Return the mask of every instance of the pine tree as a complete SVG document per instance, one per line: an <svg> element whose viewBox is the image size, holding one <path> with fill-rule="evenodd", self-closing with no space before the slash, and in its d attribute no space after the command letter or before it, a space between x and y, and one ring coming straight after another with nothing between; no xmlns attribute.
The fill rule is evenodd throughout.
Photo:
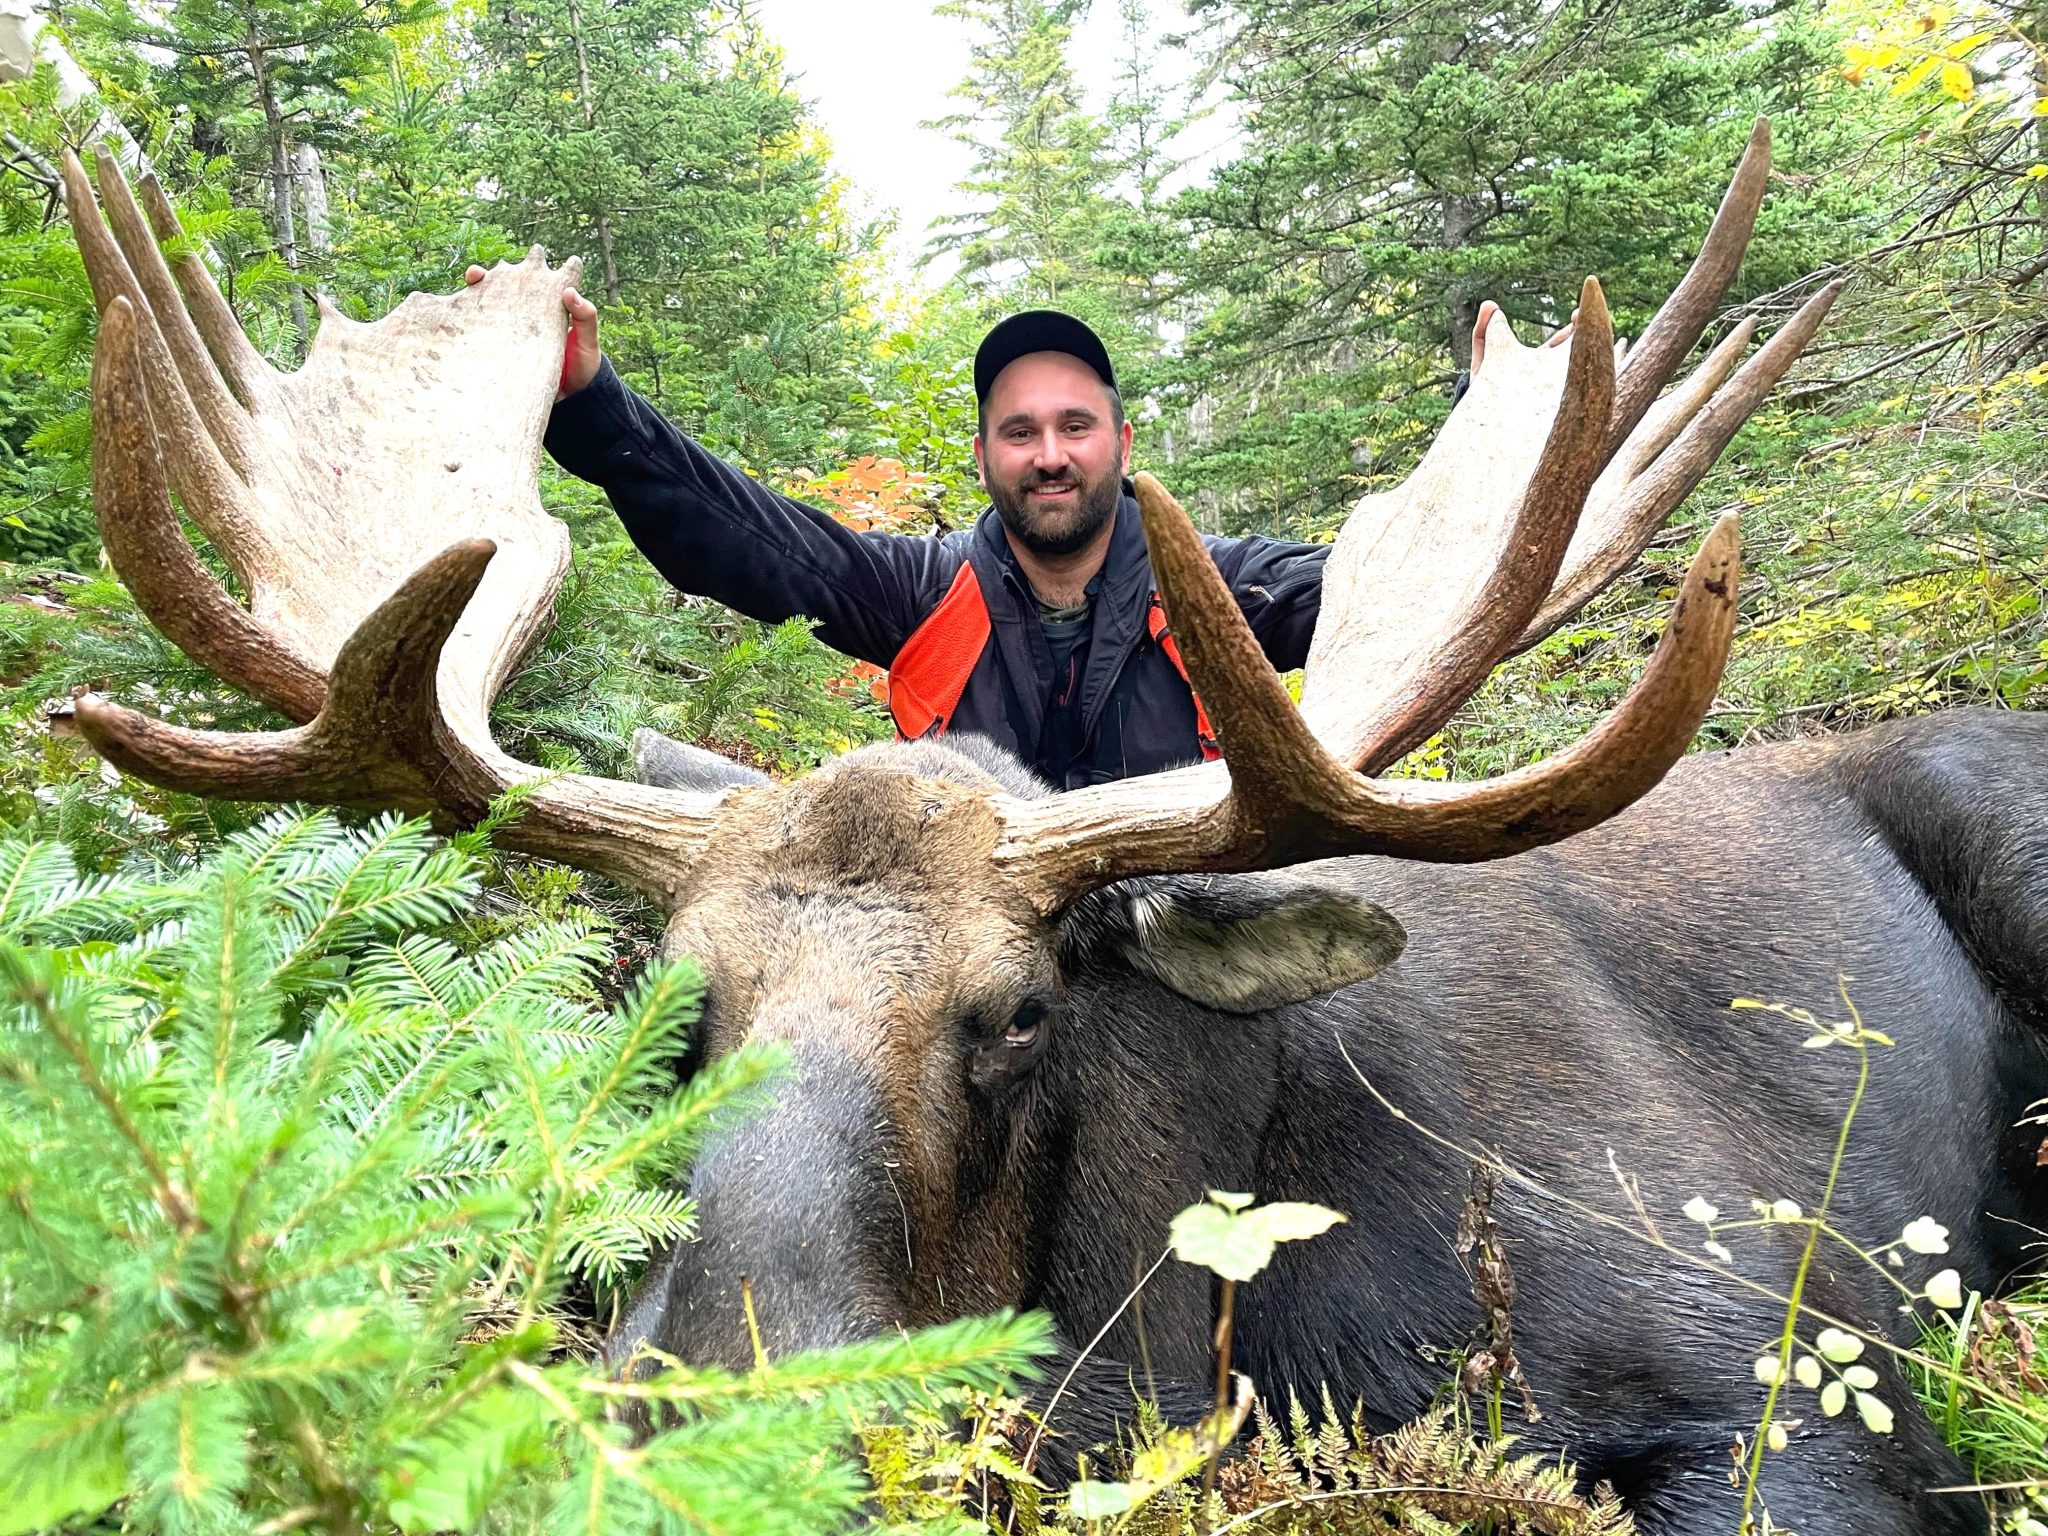
<svg viewBox="0 0 2048 1536"><path fill-rule="evenodd" d="M849 414L851 360L864 340L852 268L870 240L846 215L820 139L804 120L778 54L745 15L713 0L644 0L626 7L578 0L494 0L477 20L474 37L482 76L464 94L464 110L480 124L470 142L475 178L493 189L492 211L517 236L590 261L586 287L605 304L606 351L654 402L708 443L762 470L806 463Z"/></svg>
<svg viewBox="0 0 2048 1536"><path fill-rule="evenodd" d="M385 818L351 831L329 816L285 813L230 839L209 862L174 879L77 875L61 846L21 839L0 846L0 1257L0 1532L29 1532L92 1518L122 1499L124 1528L179 1533L253 1528L430 1533L491 1523L603 1532L827 1529L842 1522L861 1492L848 1447L850 1419L952 1385L992 1388L1040 1347L1041 1326L1001 1318L767 1363L744 1376L679 1366L628 1386L568 1347L561 1299L574 1279L614 1287L657 1246L688 1235L693 1213L673 1180L706 1131L763 1093L779 1067L772 1052L741 1051L674 1085L698 988L686 961L655 968L611 1010L595 1004L600 937L582 922L539 923L470 951L438 931L477 897L476 837L438 846L421 825ZM636 1445L623 1420L631 1399L664 1426Z"/></svg>
<svg viewBox="0 0 2048 1536"><path fill-rule="evenodd" d="M956 189L984 206L940 220L928 250L958 252L962 276L974 286L1007 290L1022 304L1072 307L1074 289L1086 283L1112 172L1102 125L1085 111L1065 53L1084 0L946 0L935 12L975 28L972 70L950 94L968 104L965 110L935 122L975 152L974 170Z"/></svg>

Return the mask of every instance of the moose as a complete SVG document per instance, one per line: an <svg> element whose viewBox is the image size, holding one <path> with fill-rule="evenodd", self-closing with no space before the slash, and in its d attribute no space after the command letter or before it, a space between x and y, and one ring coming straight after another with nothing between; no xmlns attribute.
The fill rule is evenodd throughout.
<svg viewBox="0 0 2048 1536"><path fill-rule="evenodd" d="M160 186L67 162L68 203L101 314L93 381L94 483L105 548L151 620L191 657L298 723L275 733L198 732L84 694L75 726L110 763L159 784L211 796L401 809L466 824L515 786L524 795L503 844L625 881L665 909L667 951L697 957L708 984L701 1048L715 1056L752 1037L785 1042L793 1065L772 1106L723 1133L691 1173L702 1229L652 1266L610 1344L745 1365L744 1285L771 1353L1008 1307L1044 1308L1057 1323L1073 1378L1051 1413L1044 1471L1113 1433L1141 1389L1183 1406L1210 1373L1219 1294L1205 1271L1167 1263L1119 1310L1174 1214L1212 1188L1330 1205L1349 1222L1280 1256L1237 1300L1235 1363L1270 1401L1331 1399L1384 1428L1423 1410L1482 1313L1453 1242L1478 1154L1516 1167L1489 1207L1516 1279L1515 1338L1541 1413L1524 1443L1565 1449L1652 1533L1733 1530L1729 1457L1762 1401L1750 1364L1778 1338L1797 1242L1770 1226L1729 1236L1743 1285L1687 1254L1699 1233L1656 1246L1575 1214L1591 1207L1678 1233L1688 1200L1817 1199L1856 1074L1850 1050L1800 1051L1800 1030L1737 997L1829 1010L1843 994L1886 1035L1829 1210L1840 1229L1878 1239L1925 1213L1951 1227L1952 1262L1976 1288L2012 1276L2048 1213L2026 1111L2048 1086L2048 718L1962 711L1825 739L1684 756L1716 690L1736 619L1739 548L1732 518L1704 538L1638 684L1583 741L1538 765L1472 784L1384 776L1513 653L1546 635L1631 563L1812 335L1834 294L1824 291L1750 357L1743 324L1667 393L1742 260L1769 169L1761 123L1696 261L1635 347L1619 352L1598 282L1585 283L1567 347L1524 347L1493 309L1473 383L1408 483L1360 502L1339 537L1298 709L1266 663L1191 525L1156 481L1139 482L1156 581L1224 760L1054 796L986 744L944 739L864 746L788 783L651 735L637 743L644 783L540 772L494 745L489 705L547 621L570 542L540 504L535 470L577 268L534 253L453 297L417 294L367 326L326 308L305 366L284 375L257 354L188 243ZM1760 1483L1772 1515L1810 1534L1982 1531L1987 1516L1893 1363L1871 1352L1892 1432L1808 1411ZM1911 1329L1881 1271L1823 1249L1803 1293L1816 1315L1880 1335ZM210 575L183 538L168 486L235 575L247 605Z"/></svg>

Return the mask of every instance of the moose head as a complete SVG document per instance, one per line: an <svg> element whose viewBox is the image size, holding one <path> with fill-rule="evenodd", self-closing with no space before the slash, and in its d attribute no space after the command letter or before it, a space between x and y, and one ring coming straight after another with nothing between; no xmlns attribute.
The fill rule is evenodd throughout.
<svg viewBox="0 0 2048 1536"><path fill-rule="evenodd" d="M656 739L643 744L646 784L540 771L502 752L489 731L490 703L543 629L570 557L567 531L540 506L536 470L577 263L550 268L539 251L451 297L416 295L369 326L324 308L316 345L298 373L276 372L251 347L197 254L162 255L178 223L153 179L139 207L109 157L98 162L103 223L82 166L66 163L69 204L102 319L93 376L94 488L106 549L148 616L190 656L299 723L275 734L188 731L91 695L75 700L76 727L111 763L157 784L209 796L394 808L465 825L508 789L524 793L503 845L616 877L663 906L670 953L695 955L707 976L707 1050L762 1036L787 1042L796 1068L776 1108L709 1149L696 1172L705 1235L656 1270L620 1336L744 1362L740 1278L751 1277L769 1347L782 1350L1034 1300L1056 1260L1037 1240L1060 1123L1051 1113L1063 1033L1116 1031L1117 1014L1167 994L1228 1025L1368 977L1401 953L1399 919L1301 866L1346 854L1441 862L1487 861L1574 835L1643 796L1685 750L1712 701L1733 631L1739 558L1735 519L1723 518L1699 547L1640 680L1605 721L1565 753L1493 780L1450 784L1378 776L1449 717L1505 657L1542 639L1632 561L1811 337L1834 295L1826 290L1744 362L1754 322L1739 326L1667 394L1742 259L1768 174L1768 127L1760 123L1697 261L1624 361L1597 281L1585 282L1566 346L1525 348L1491 305L1472 386L1407 484L1361 500L1337 539L1298 709L1266 661L1188 519L1149 475L1136 481L1156 583L1222 747L1223 761L1052 796L1001 755L934 741L864 748L783 784ZM1147 1173L1170 1210L1218 1171L1184 1148ZM182 537L167 484L248 594L246 608L206 571ZM1087 1090L1105 1096L1168 1065L1131 1058ZM1112 968L1077 1012L1075 975ZM1184 1092L1228 1099L1228 1083L1184 1081Z"/></svg>

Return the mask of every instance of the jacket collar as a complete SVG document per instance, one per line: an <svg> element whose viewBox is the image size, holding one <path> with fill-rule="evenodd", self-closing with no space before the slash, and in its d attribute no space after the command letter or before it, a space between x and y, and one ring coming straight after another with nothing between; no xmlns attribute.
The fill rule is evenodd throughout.
<svg viewBox="0 0 2048 1536"><path fill-rule="evenodd" d="M1154 585L1139 511L1131 481L1123 482L1105 565L1091 583L1095 593L1093 628L1081 701L1084 724L1091 736L1112 694L1117 677L1146 629L1146 615ZM998 515L991 505L978 520L975 535L984 559L1001 572L1015 624L996 623L997 643L1015 678L1036 678L1035 686L1025 689L1022 702L1035 732L1042 720L1050 663L1039 658L1044 649L1035 624L1024 625L1021 619L1037 617L1035 598Z"/></svg>

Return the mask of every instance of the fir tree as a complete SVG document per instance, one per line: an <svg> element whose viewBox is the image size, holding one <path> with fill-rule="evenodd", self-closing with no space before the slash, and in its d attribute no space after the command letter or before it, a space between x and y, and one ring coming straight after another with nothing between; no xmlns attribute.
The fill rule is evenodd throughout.
<svg viewBox="0 0 2048 1536"><path fill-rule="evenodd" d="M962 274L970 283L1011 289L1022 304L1069 305L1090 263L1111 172L1101 124L1083 110L1066 53L1081 0L948 0L936 10L975 29L972 71L950 94L966 103L966 109L936 122L975 152L974 170L956 189L983 206L940 221L929 250L958 252Z"/></svg>
<svg viewBox="0 0 2048 1536"><path fill-rule="evenodd" d="M604 343L615 364L661 408L709 444L760 470L804 464L848 414L851 355L863 340L851 265L869 245L868 233L851 225L827 168L825 146L805 122L777 52L740 11L706 0L647 0L617 7L574 0L520 0L487 6L473 33L481 77L464 95L464 109L480 123L470 142L475 178L493 189L493 213L516 237L589 260L585 286L606 305Z"/></svg>
<svg viewBox="0 0 2048 1536"><path fill-rule="evenodd" d="M1179 280L1203 295L1205 313L1191 335L1183 401L1206 389L1215 413L1215 447L1196 471L1239 501L1249 522L1325 523L1360 488L1404 475L1468 355L1480 301L1491 297L1530 335L1564 322L1584 274L1599 273L1622 334L1637 332L1689 261L1757 112L1775 116L1780 169L1843 153L1839 92L1824 76L1832 44L1806 15L1761 16L1726 2L1479 6L1463 0L1366 9L1325 0L1196 0L1211 76L1229 81L1245 121L1243 150L1204 187L1179 201L1193 235ZM1742 280L1744 292L1766 291L1810 268L1867 205L1838 183L1780 179Z"/></svg>
<svg viewBox="0 0 2048 1536"><path fill-rule="evenodd" d="M586 923L537 924L471 952L433 931L476 899L475 839L447 847L393 817L350 831L326 815L278 814L175 881L77 875L60 846L27 840L0 845L0 1351L0 1532L31 1531L94 1518L121 1500L127 1528L176 1532L271 1529L443 1531L496 1523L596 1531L827 1529L860 1497L848 1422L947 1384L993 1386L1038 1347L1038 1325L998 1319L762 1364L743 1376L680 1366L630 1382L565 1350L560 1305L573 1279L613 1287L656 1246L688 1235L692 1210L673 1180L706 1130L762 1092L778 1067L771 1052L746 1050L675 1084L698 986L687 962L656 967L611 1010L594 1005L600 942ZM658 1430L636 1442L628 1423L652 1415Z"/></svg>
<svg viewBox="0 0 2048 1536"><path fill-rule="evenodd" d="M301 156L300 149L321 144L340 116L335 107L349 82L373 74L389 59L392 31L420 21L437 9L436 0L181 0L165 9L138 6L131 0L84 0L75 14L87 37L160 52L172 61L160 85L193 115L195 144L207 153L228 153L253 164L264 181L266 209L277 254L291 274L300 272L304 247L301 212L310 217L325 201L316 161ZM289 301L300 354L310 342L311 324L303 290L294 285Z"/></svg>

